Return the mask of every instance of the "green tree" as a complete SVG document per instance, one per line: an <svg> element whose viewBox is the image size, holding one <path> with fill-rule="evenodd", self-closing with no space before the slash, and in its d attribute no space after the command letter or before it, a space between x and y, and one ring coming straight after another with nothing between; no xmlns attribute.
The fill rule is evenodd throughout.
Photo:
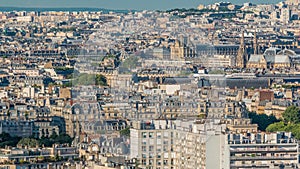
<svg viewBox="0 0 300 169"><path fill-rule="evenodd" d="M126 136L130 136L130 127L129 127L124 128L126 129L120 130L120 135Z"/></svg>
<svg viewBox="0 0 300 169"><path fill-rule="evenodd" d="M11 138L10 134L4 132L0 134L0 141L6 141L10 139L11 139Z"/></svg>
<svg viewBox="0 0 300 169"><path fill-rule="evenodd" d="M95 81L96 85L107 86L107 80L105 76L100 74L97 74L96 77L96 83Z"/></svg>
<svg viewBox="0 0 300 169"><path fill-rule="evenodd" d="M53 132L51 136L50 135L50 139L56 139L58 136L56 132Z"/></svg>
<svg viewBox="0 0 300 169"><path fill-rule="evenodd" d="M55 140L54 139L55 143L64 144L66 143L71 144L73 140L69 135L65 134L63 134L59 135Z"/></svg>
<svg viewBox="0 0 300 169"><path fill-rule="evenodd" d="M55 156L55 161L60 161L61 159L61 158L57 153Z"/></svg>
<svg viewBox="0 0 300 169"><path fill-rule="evenodd" d="M71 144L73 140L74 139L70 137L70 136L66 134L62 134L58 135L55 133L56 134L52 134L49 138L42 138L38 141L40 141L40 144L44 145L46 147L50 147L54 144L56 143L59 144L63 144L67 143L67 144L71 145Z"/></svg>
<svg viewBox="0 0 300 169"><path fill-rule="evenodd" d="M136 67L138 63L139 58L135 56L130 56L124 60L122 64L122 67L130 69L136 68Z"/></svg>
<svg viewBox="0 0 300 169"><path fill-rule="evenodd" d="M83 74L79 74L73 81L72 79L72 84L75 85L96 85L107 86L107 80L105 76L101 75L82 73Z"/></svg>
<svg viewBox="0 0 300 169"><path fill-rule="evenodd" d="M298 107L294 106L291 106L287 108L282 115L283 119L285 123L299 123L300 121L300 111Z"/></svg>
<svg viewBox="0 0 300 169"><path fill-rule="evenodd" d="M35 147L39 145L39 141L35 139L29 138L22 138L18 143L18 145L31 147Z"/></svg>
<svg viewBox="0 0 300 169"><path fill-rule="evenodd" d="M15 137L10 136L10 134L4 132L0 134L0 147L3 148L6 146L16 146L17 144L21 139L22 138L18 137L14 136Z"/></svg>
<svg viewBox="0 0 300 169"><path fill-rule="evenodd" d="M295 124L291 131L294 137L299 140L300 138L300 124Z"/></svg>
<svg viewBox="0 0 300 169"><path fill-rule="evenodd" d="M281 122L274 123L269 125L266 129L266 131L270 132L285 131L286 126L285 126L284 122L281 121Z"/></svg>
<svg viewBox="0 0 300 169"><path fill-rule="evenodd" d="M258 126L258 130L265 131L266 129L269 125L279 121L280 120L277 120L275 116L271 115L269 116L265 114L256 114L255 112L252 112L248 113L248 115L251 120L253 124L257 124Z"/></svg>

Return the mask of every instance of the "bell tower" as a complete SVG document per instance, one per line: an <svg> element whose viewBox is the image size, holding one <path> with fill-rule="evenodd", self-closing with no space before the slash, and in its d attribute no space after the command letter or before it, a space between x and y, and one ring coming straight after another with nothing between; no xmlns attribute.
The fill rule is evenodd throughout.
<svg viewBox="0 0 300 169"><path fill-rule="evenodd" d="M257 37L257 33L255 30L254 34L253 45L254 52L252 53L256 54L259 54L258 42Z"/></svg>
<svg viewBox="0 0 300 169"><path fill-rule="evenodd" d="M247 57L245 43L244 36L244 32L243 30L241 37L240 45L237 56L236 63L236 67L240 68L244 68L246 64L247 60Z"/></svg>

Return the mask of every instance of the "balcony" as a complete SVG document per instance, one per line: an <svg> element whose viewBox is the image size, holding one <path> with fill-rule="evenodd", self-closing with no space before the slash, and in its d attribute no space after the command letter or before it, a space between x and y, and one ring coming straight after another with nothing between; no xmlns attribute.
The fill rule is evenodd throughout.
<svg viewBox="0 0 300 169"><path fill-rule="evenodd" d="M239 157L233 156L235 157L231 157L229 158L233 161L243 161L247 160L248 162L248 160L253 161L260 161L275 160L293 160L297 161L297 156L291 157L280 157L268 156L270 157L266 156L245 156Z"/></svg>
<svg viewBox="0 0 300 169"><path fill-rule="evenodd" d="M269 149L261 148L263 149L258 148L250 149L231 149L230 152L235 153L254 153L269 152L297 152L296 146L295 148L286 149L284 148Z"/></svg>
<svg viewBox="0 0 300 169"><path fill-rule="evenodd" d="M230 167L232 169L248 168L252 168L250 169L255 168L274 168L276 166L280 166L277 164L278 165L274 164L269 164L271 165L267 164L231 164ZM294 168L296 166L296 162L295 164L285 165L286 167L290 167Z"/></svg>

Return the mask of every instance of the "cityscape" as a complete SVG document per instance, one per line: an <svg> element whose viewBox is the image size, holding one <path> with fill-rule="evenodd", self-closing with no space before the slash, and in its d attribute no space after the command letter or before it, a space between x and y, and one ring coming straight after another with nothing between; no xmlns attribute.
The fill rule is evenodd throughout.
<svg viewBox="0 0 300 169"><path fill-rule="evenodd" d="M164 9L132 9L83 6L65 7L46 6L39 8L25 6L7 7L11 4L0 3L0 169L248 169L291 169L300 168L300 0L287 0L279 2L240 2L204 2L190 8L183 7Z"/></svg>

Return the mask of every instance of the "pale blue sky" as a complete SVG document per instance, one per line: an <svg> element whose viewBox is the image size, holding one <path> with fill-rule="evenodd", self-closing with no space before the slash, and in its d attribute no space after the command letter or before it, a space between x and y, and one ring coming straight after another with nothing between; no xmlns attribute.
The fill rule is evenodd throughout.
<svg viewBox="0 0 300 169"><path fill-rule="evenodd" d="M59 8L68 7L93 7L98 8L119 9L161 9L184 8L190 8L197 7L198 4L208 4L223 1L221 0L0 0L0 6L3 7L61 7ZM240 4L244 2L261 3L275 3L281 0L231 0L229 1L236 4ZM227 0L222 0L225 1Z"/></svg>

